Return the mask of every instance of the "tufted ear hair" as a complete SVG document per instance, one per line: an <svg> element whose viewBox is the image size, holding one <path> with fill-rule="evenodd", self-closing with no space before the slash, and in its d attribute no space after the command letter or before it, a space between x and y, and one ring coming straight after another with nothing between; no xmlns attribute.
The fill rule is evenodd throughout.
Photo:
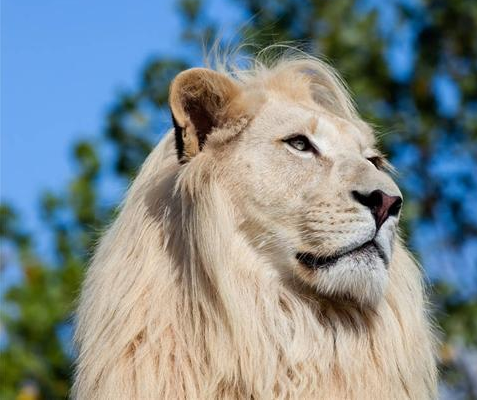
<svg viewBox="0 0 477 400"><path fill-rule="evenodd" d="M179 73L170 85L169 100L175 130L176 146L179 161L186 162L202 150L208 136L214 128L222 126L230 117L232 113L232 102L239 96L241 89L236 83L225 75L205 68L193 68Z"/></svg>

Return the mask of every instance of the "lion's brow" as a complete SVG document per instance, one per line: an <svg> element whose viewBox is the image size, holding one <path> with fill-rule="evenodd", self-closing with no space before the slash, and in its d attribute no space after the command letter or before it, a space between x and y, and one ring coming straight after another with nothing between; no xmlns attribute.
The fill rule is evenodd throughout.
<svg viewBox="0 0 477 400"><path fill-rule="evenodd" d="M312 134L316 133L318 126L319 121L317 116L311 116L309 120L308 119L307 127L308 127L311 134Z"/></svg>

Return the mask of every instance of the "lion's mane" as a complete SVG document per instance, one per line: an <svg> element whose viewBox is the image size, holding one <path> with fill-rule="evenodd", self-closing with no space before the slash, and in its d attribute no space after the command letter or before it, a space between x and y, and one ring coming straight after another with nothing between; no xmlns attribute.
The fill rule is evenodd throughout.
<svg viewBox="0 0 477 400"><path fill-rule="evenodd" d="M217 398L374 399L431 398L435 396L436 376L432 334L427 316L420 270L400 242L396 243L385 297L374 310L363 310L352 305L319 298L284 283L238 232L233 208L205 164L198 162L179 166L174 148L173 135L170 131L148 158L132 186L117 218L101 240L87 273L79 305L76 337L79 353L73 394L77 399L202 399Z"/></svg>

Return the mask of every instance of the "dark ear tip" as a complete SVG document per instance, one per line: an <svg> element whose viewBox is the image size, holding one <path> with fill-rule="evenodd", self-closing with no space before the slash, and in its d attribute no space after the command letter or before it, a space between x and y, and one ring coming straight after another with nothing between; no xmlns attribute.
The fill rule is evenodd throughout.
<svg viewBox="0 0 477 400"><path fill-rule="evenodd" d="M173 122L175 137L175 143L177 154L179 161L183 160L184 154L184 143L182 135L183 129L184 128L180 127L171 110L171 117Z"/></svg>

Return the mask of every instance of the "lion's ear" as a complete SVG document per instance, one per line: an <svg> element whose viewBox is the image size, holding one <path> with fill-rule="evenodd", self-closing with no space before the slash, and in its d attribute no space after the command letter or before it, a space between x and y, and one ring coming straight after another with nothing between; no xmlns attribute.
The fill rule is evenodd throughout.
<svg viewBox="0 0 477 400"><path fill-rule="evenodd" d="M195 68L179 73L170 86L169 99L175 129L176 145L179 161L186 162L201 150L213 128L219 127L224 124L232 112L231 103L240 94L240 87L225 75L205 68Z"/></svg>

